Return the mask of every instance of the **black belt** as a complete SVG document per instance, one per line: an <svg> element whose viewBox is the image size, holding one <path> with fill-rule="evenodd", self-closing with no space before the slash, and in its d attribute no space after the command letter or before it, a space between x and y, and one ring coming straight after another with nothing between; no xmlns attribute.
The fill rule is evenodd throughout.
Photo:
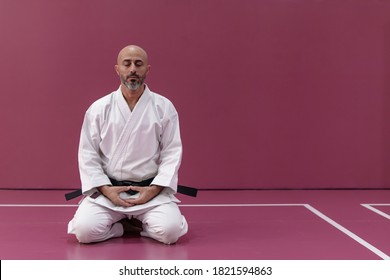
<svg viewBox="0 0 390 280"><path fill-rule="evenodd" d="M129 181L118 181L114 179L109 178L112 185L115 186L139 186L141 187L150 185L154 179L155 178L153 178L139 182ZM139 192L133 190L129 190L125 192L131 195L133 195Z"/></svg>
<svg viewBox="0 0 390 280"><path fill-rule="evenodd" d="M111 184L114 186L149 186L152 182L154 178L153 178L139 182L129 181L118 181L110 178ZM195 188L190 187L181 185L177 185L177 192L183 194L194 197L198 196L197 195L197 191L199 191ZM70 200L82 195L82 190L80 189L66 194L65 195L66 200ZM126 192L132 195L138 193L134 190L130 190Z"/></svg>

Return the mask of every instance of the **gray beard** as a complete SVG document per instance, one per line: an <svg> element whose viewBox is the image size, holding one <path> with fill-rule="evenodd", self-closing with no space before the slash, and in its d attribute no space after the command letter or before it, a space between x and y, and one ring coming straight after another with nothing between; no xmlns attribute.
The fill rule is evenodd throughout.
<svg viewBox="0 0 390 280"><path fill-rule="evenodd" d="M141 84L142 86L142 81L131 81L129 82L124 82L124 85L130 90L135 91L140 88Z"/></svg>

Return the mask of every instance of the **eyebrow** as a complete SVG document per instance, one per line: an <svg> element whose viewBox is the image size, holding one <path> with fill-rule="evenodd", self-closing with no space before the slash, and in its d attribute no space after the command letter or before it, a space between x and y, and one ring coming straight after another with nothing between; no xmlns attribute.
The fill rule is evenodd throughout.
<svg viewBox="0 0 390 280"><path fill-rule="evenodd" d="M141 59L139 58L132 60L134 59L127 58L129 59L124 59L123 62L132 62L133 61L134 63L141 62L145 62Z"/></svg>

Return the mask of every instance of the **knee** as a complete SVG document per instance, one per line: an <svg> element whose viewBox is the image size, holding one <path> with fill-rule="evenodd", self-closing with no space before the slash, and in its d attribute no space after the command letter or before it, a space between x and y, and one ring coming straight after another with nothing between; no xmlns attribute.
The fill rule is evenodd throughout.
<svg viewBox="0 0 390 280"><path fill-rule="evenodd" d="M161 225L157 228L155 232L156 238L159 241L165 244L171 244L176 243L180 236L180 233L181 229L178 223L167 223L169 224Z"/></svg>
<svg viewBox="0 0 390 280"><path fill-rule="evenodd" d="M161 231L160 238L161 242L165 244L171 244L176 243L180 236L181 227L180 226L178 223L169 223L163 227Z"/></svg>
<svg viewBox="0 0 390 280"><path fill-rule="evenodd" d="M77 220L75 220L73 225L74 227L73 231L77 239L80 243L88 243L99 242L104 240L102 237L106 231L105 226L95 221Z"/></svg>
<svg viewBox="0 0 390 280"><path fill-rule="evenodd" d="M77 239L80 243L90 243L94 242L94 240L93 236L96 235L95 230L96 227L90 223L87 223L79 221L76 220L74 223L74 233Z"/></svg>
<svg viewBox="0 0 390 280"><path fill-rule="evenodd" d="M180 237L186 233L188 228L186 221L184 219L178 221L170 220L160 224L149 227L149 234L150 234L152 238L156 239L158 241L168 245L171 244L176 243L179 238Z"/></svg>

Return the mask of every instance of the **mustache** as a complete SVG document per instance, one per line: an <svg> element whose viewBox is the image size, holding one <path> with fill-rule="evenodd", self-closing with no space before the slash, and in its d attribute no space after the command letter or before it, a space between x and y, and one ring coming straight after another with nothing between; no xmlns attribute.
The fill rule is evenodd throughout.
<svg viewBox="0 0 390 280"><path fill-rule="evenodd" d="M126 75L126 79L134 78L138 78L139 79L140 78L139 75L135 74L131 74L127 76Z"/></svg>

